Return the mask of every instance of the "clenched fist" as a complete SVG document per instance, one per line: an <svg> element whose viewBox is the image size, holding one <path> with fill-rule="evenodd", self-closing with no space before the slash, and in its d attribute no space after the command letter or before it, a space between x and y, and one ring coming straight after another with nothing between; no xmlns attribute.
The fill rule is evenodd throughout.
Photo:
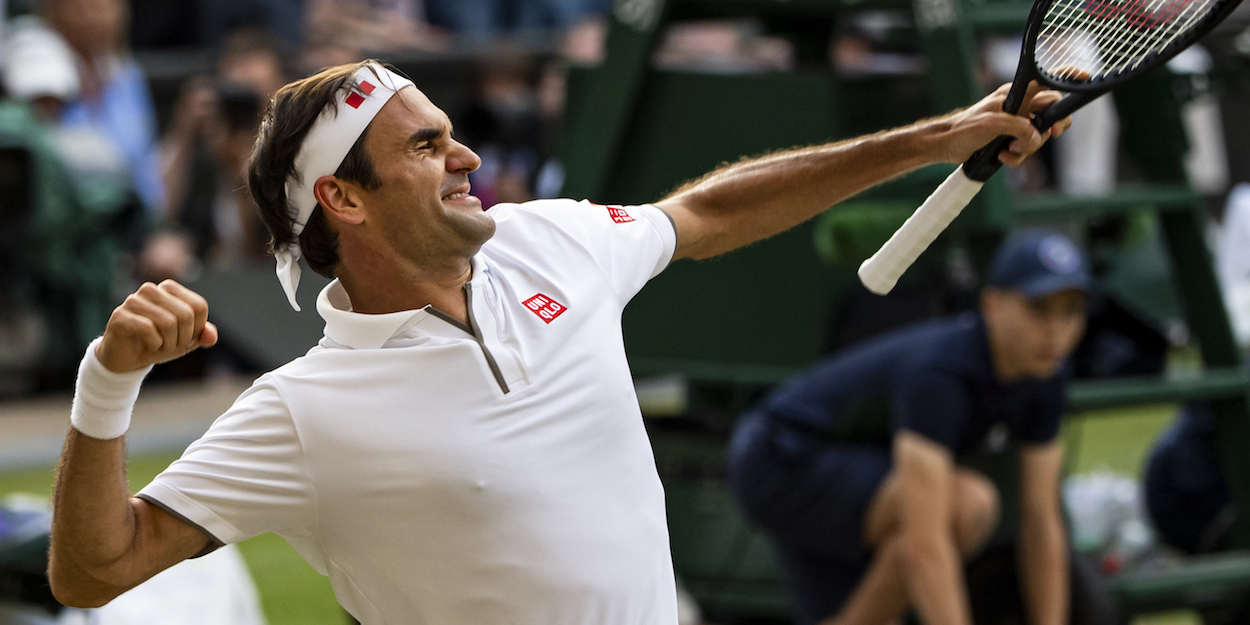
<svg viewBox="0 0 1250 625"><path fill-rule="evenodd" d="M139 370L151 365L176 359L195 349L214 345L219 340L216 326L207 321L208 307L204 298L174 281L166 280L157 285L149 282L144 284L113 311L95 356L110 371L121 373Z"/></svg>

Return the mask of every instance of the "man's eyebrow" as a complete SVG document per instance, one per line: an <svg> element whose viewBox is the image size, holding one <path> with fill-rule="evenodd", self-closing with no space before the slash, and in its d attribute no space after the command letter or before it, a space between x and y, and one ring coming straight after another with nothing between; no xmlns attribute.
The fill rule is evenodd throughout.
<svg viewBox="0 0 1250 625"><path fill-rule="evenodd" d="M415 144L432 140L441 136L444 131L442 128L425 128L419 130L411 135L408 141L411 144Z"/></svg>

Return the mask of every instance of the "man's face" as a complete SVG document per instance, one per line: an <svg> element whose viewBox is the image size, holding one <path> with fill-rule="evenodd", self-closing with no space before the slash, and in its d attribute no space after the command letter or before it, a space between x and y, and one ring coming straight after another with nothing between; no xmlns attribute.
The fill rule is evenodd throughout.
<svg viewBox="0 0 1250 625"><path fill-rule="evenodd" d="M56 4L50 16L56 28L73 48L84 56L93 56L110 50L117 45L127 18L125 4L119 0L60 0Z"/></svg>
<svg viewBox="0 0 1250 625"><path fill-rule="evenodd" d="M1044 297L1031 299L1016 291L995 289L987 289L982 295L982 309L988 332L991 352L997 372L1004 381L1015 381L1021 378L1046 378L1055 375L1077 345L1084 331L1086 322L1086 295L1078 290L1061 291Z"/></svg>
<svg viewBox="0 0 1250 625"><path fill-rule="evenodd" d="M243 86L258 94L263 102L268 101L287 81L283 74L280 60L270 54L263 52L248 52L225 56L217 62L217 78L222 83Z"/></svg>
<svg viewBox="0 0 1250 625"><path fill-rule="evenodd" d="M414 87L407 87L391 98L372 121L365 145L382 183L378 189L362 192L365 203L365 224L382 253L390 253L421 263L438 262L447 258L473 254L494 234L495 222L482 209L480 201L469 193L468 174L480 166L481 160L475 153L451 137L451 126L447 116Z"/></svg>

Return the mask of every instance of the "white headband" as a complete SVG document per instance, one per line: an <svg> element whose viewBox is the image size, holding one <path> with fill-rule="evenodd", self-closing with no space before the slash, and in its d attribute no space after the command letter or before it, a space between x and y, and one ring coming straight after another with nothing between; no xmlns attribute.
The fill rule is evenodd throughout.
<svg viewBox="0 0 1250 625"><path fill-rule="evenodd" d="M334 103L325 107L307 135L294 162L295 175L286 182L286 195L288 206L296 213L293 233L297 239L290 245L275 251L278 278L290 303L296 311L301 310L295 298L300 276L299 258L303 255L297 240L317 203L313 188L319 178L335 173L348 153L364 131L390 98L402 88L414 85L411 81L377 64L371 63L359 69L353 79L352 87L337 94Z"/></svg>

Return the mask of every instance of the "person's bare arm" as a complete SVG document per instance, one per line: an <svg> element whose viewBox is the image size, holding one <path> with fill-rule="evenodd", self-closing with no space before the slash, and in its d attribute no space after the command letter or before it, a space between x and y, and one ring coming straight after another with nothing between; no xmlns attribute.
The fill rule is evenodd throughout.
<svg viewBox="0 0 1250 625"><path fill-rule="evenodd" d="M79 607L97 607L160 571L205 549L212 539L197 528L144 501L130 496L126 479L124 435L108 440L95 439L71 428L63 450L56 482L48 573L54 596L64 604ZM200 296L169 280L158 286L147 283L114 311L94 355L99 364L114 375L144 370L152 364L177 358L196 348L210 346L217 341L217 329L207 321L207 305Z"/></svg>
<svg viewBox="0 0 1250 625"><path fill-rule="evenodd" d="M682 187L656 204L673 218L679 243L674 258L708 258L789 229L859 192L924 166L942 162L962 162L998 135L1011 135L1017 138L999 157L1007 165L1017 165L1045 142L1025 116L1002 113L1002 103L1009 85L1005 85L972 107L894 130L825 145L784 151L726 166ZM1021 111L1036 111L1058 100L1058 92L1038 90L1034 84ZM1057 136L1071 124L1069 119L1054 126L1048 136Z"/></svg>
<svg viewBox="0 0 1250 625"><path fill-rule="evenodd" d="M954 464L950 452L940 445L914 433L903 431L894 436L893 457L900 481L900 516L902 543L905 562L905 582L909 596L922 621L928 625L971 625L971 619L960 554L952 533Z"/></svg>
<svg viewBox="0 0 1250 625"><path fill-rule="evenodd" d="M1025 598L1030 621L1033 625L1060 625L1067 622L1069 613L1068 552L1059 496L1059 483L1064 448L1058 443L1047 444L1025 446L1020 453L1020 474L1021 520L1019 550L1020 573L1023 583L1022 594Z"/></svg>

